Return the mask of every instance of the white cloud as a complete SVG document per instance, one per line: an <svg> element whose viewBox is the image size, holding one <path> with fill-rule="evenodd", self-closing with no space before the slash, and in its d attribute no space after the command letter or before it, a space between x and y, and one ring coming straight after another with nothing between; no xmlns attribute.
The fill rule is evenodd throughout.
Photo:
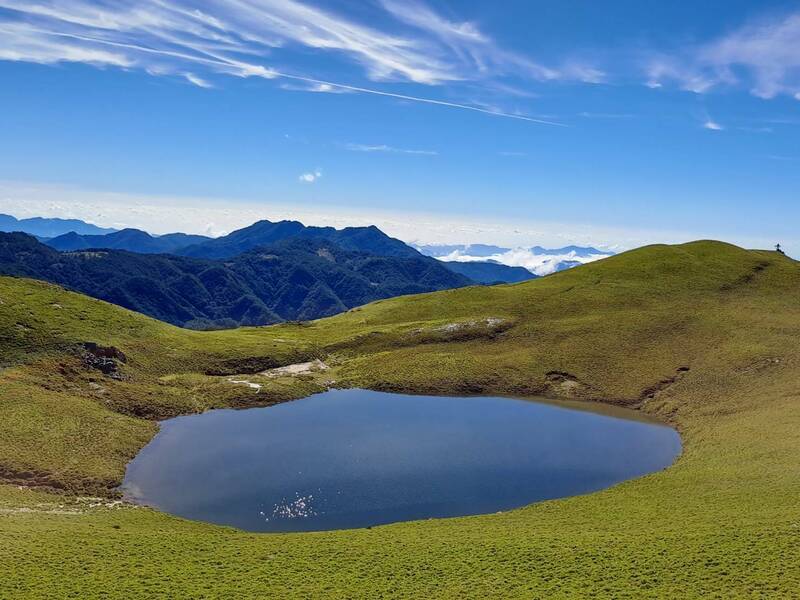
<svg viewBox="0 0 800 600"><path fill-rule="evenodd" d="M566 62L559 67L559 78L563 80L576 81L591 84L599 84L606 83L608 78L607 74L603 71L589 64L572 60Z"/></svg>
<svg viewBox="0 0 800 600"><path fill-rule="evenodd" d="M430 7L416 0L380 0L385 9L401 21L435 36L455 53L462 62L472 65L478 72L486 73L491 69L521 69L534 79L545 80L558 79L560 74L555 70L540 65L530 60L499 48L490 37L481 32L475 23L450 21L435 13Z"/></svg>
<svg viewBox="0 0 800 600"><path fill-rule="evenodd" d="M47 36L24 25L19 23L0 21L0 60L32 62L42 64L54 64L60 62L77 62L100 66L131 67L136 63L124 53L102 48L73 43L69 40L55 36Z"/></svg>
<svg viewBox="0 0 800 600"><path fill-rule="evenodd" d="M364 144L348 143L343 146L348 150L357 152L376 153L382 153L405 154L415 155L436 156L439 154L437 151L427 150L398 148L383 144L377 145L368 145Z"/></svg>
<svg viewBox="0 0 800 600"><path fill-rule="evenodd" d="M323 176L321 170L316 170L312 172L307 172L300 175L298 179L302 183L314 183Z"/></svg>
<svg viewBox="0 0 800 600"><path fill-rule="evenodd" d="M204 79L192 73L184 73L184 77L191 83L196 86L206 89L214 88L212 84Z"/></svg>
<svg viewBox="0 0 800 600"><path fill-rule="evenodd" d="M720 131L724 130L724 127L718 123L714 121L709 119L703 123L703 128L714 131Z"/></svg>
<svg viewBox="0 0 800 600"><path fill-rule="evenodd" d="M647 69L648 80L645 85L653 89L663 88L663 82L672 80L678 82L680 89L698 94L702 94L707 92L720 82L703 72L681 63L674 58L666 57L661 57L652 61Z"/></svg>
<svg viewBox="0 0 800 600"><path fill-rule="evenodd" d="M652 87L661 86L664 82L674 81L684 90L700 93L705 93L722 86L746 86L752 95L763 98L771 98L784 94L800 98L800 12L794 12L778 18L764 19L748 23L726 35L673 56L660 56L651 60L647 69L648 85Z"/></svg>
<svg viewBox="0 0 800 600"><path fill-rule="evenodd" d="M566 61L560 66L546 66L527 57L501 47L474 22L466 21L453 21L445 18L419 0L380 0L383 7L397 19L417 29L432 35L452 51L461 63L469 66L478 73L497 75L498 73L519 75L539 81L564 80L598 83L605 79L605 73L593 66L577 61Z"/></svg>
<svg viewBox="0 0 800 600"><path fill-rule="evenodd" d="M504 252L488 256L473 256L457 250L448 255L439 258L444 261L471 262L479 262L492 261L511 266L520 266L525 268L537 275L548 275L560 269L577 264L585 264L608 257L608 254L600 254L580 255L573 251L562 253L539 253L527 248L514 248Z"/></svg>
<svg viewBox="0 0 800 600"><path fill-rule="evenodd" d="M343 94L353 93L353 91L342 87L338 87L329 83L283 83L280 87L285 90L292 91L318 93Z"/></svg>
<svg viewBox="0 0 800 600"><path fill-rule="evenodd" d="M594 112L585 111L578 113L578 116L585 118L592 119L606 119L610 120L623 119L630 119L635 117L635 115L630 113L608 113Z"/></svg>
<svg viewBox="0 0 800 600"><path fill-rule="evenodd" d="M240 25L250 24L261 36L265 31L287 43L294 43L317 49L341 52L362 65L366 70L369 78L376 81L403 80L426 84L433 84L462 79L460 75L448 61L434 53L424 43L380 31L374 28L357 23L342 16L292 0L262 0L258 3L230 0L224 4L233 21Z"/></svg>
<svg viewBox="0 0 800 600"><path fill-rule="evenodd" d="M447 21L418 0L410 4L387 0L383 5L389 16L408 26L405 31L382 29L338 13L295 0L225 0L202 4L202 10L188 0L146 0L119 4L103 0L0 0L0 60L28 61L47 64L74 62L143 70L151 74L181 76L201 87L209 87L209 75L221 75L285 80L289 89L333 93L349 92L364 93L539 122L543 121L501 110L486 110L470 104L387 92L369 87L333 82L306 76L287 67L278 69L263 62L290 64L299 49L310 48L360 65L368 80L409 82L431 86L469 82L505 90L504 78L542 81L559 80L597 81L601 74L596 68L573 61L558 67L547 67L503 48L472 23Z"/></svg>

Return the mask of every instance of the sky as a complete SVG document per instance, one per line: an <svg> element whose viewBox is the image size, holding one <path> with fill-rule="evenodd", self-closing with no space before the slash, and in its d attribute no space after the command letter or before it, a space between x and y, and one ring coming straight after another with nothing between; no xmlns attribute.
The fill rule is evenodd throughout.
<svg viewBox="0 0 800 600"><path fill-rule="evenodd" d="M77 0L0 0L0 211L19 216L69 216L118 227L137 226L159 234L177 230L218 235L260 219L296 218L308 224L354 225L375 224L411 243L582 244L621 250L649 243L717 238L753 248L779 243L800 257L800 2L775 0L676 2L653 0L574 1L380 0L140 0L132 3Z"/></svg>

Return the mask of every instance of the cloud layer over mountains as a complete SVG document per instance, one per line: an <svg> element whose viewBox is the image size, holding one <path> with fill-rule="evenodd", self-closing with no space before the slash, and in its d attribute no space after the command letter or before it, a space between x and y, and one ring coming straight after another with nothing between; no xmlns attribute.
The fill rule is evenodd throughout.
<svg viewBox="0 0 800 600"><path fill-rule="evenodd" d="M490 261L514 267L523 267L535 274L540 276L549 274L575 266L595 261L613 255L613 252L601 250L591 247L568 246L563 248L549 249L538 246L527 248L510 248L476 244L472 245L444 245L440 246L432 245L416 247L424 254L446 261L465 262Z"/></svg>

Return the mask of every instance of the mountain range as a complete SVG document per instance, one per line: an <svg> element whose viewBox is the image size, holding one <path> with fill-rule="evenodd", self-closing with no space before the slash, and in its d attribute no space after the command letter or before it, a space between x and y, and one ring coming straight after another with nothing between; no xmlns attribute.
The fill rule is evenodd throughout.
<svg viewBox="0 0 800 600"><path fill-rule="evenodd" d="M412 258L418 258L421 254L403 242L387 235L375 226L363 227L350 227L339 230L332 227L322 227L306 226L296 221L288 221L272 222L263 220L224 236L204 241L176 251L180 255L200 258L219 259L232 257L257 247L274 243L289 239L314 240L323 240L336 245L343 250L357 252L367 252L378 256Z"/></svg>
<svg viewBox="0 0 800 600"><path fill-rule="evenodd" d="M180 233L173 233L160 236L153 236L146 232L135 229L125 229L105 234L79 234L73 231L50 239L42 240L48 245L60 251L71 251L96 248L128 250L134 252L147 254L156 253L173 253L188 246L208 241L213 239L205 236Z"/></svg>
<svg viewBox="0 0 800 600"><path fill-rule="evenodd" d="M257 247L291 239L323 239L345 250L366 252L382 256L414 257L420 254L439 259L451 270L465 275L480 284L513 283L580 265L614 253L592 247L570 246L549 249L539 246L515 249L487 244L411 245L386 235L376 227L351 227L339 230L329 227L306 226L296 221L271 222L264 220L217 238L179 233L172 233L158 236L136 229L118 230L100 227L78 220L36 218L19 220L10 215L0 215L0 231L19 231L32 234L55 249L65 251L102 248L150 254L168 253L197 258L220 259L229 258Z"/></svg>
<svg viewBox="0 0 800 600"><path fill-rule="evenodd" d="M268 324L289 320L308 320L332 315L382 298L467 286L474 283L471 279L449 270L440 261L419 255L403 257L348 251L322 239L287 239L268 246L262 246L223 261L162 254L145 254L119 250L95 249L60 252L23 233L0 233L0 273L45 280L180 326L203 329Z"/></svg>
<svg viewBox="0 0 800 600"><path fill-rule="evenodd" d="M264 245L269 245L292 239L321 240L335 245L341 249L390 257L421 258L422 254L399 240L388 236L376 227L354 227L338 230L331 227L308 227L296 221L284 221L278 222L260 221L250 226L240 229L220 238L174 233L157 236L135 229L126 229L103 235L82 235L72 232L50 239L43 239L44 243L60 251L72 251L88 249L115 249L147 254L167 253L196 258L223 259L232 257ZM479 261L468 263L441 261L446 268L469 278L476 283L484 284L513 283L527 280L536 276L525 268L507 266L494 261Z"/></svg>
<svg viewBox="0 0 800 600"><path fill-rule="evenodd" d="M14 232L18 231L25 232L40 238L51 238L72 232L82 235L101 235L112 233L117 230L110 228L104 228L76 219L47 218L37 217L21 219L5 214L0 214L0 232Z"/></svg>
<svg viewBox="0 0 800 600"><path fill-rule="evenodd" d="M329 316L378 299L479 284L518 283L539 276L530 269L497 261L512 249L478 244L414 248L374 227L310 227L296 221L260 221L219 238L177 233L156 236L137 229L108 230L80 221L56 219L21 219L0 215L2 228L25 231L34 235L0 233L0 274L23 276L49 281L183 327L205 329L277 323L288 320L306 320ZM601 250L573 246L552 250L536 246L528 250L548 261L551 253L560 253L560 262L551 270L560 270L595 258Z"/></svg>

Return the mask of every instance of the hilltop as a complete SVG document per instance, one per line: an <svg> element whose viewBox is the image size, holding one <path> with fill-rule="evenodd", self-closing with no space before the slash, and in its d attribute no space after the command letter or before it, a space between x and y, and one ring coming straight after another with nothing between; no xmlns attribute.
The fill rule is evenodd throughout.
<svg viewBox="0 0 800 600"><path fill-rule="evenodd" d="M618 597L791 596L800 585L795 566L800 560L797 538L800 453L800 295L800 264L782 255L705 241L675 246L650 246L521 284L467 288L382 300L317 322L215 332L189 332L40 281L0 277L0 381L0 474L5 482L34 484L32 490L0 485L0 532L10 543L0 545L0 595L72 595L130 597L159 593L192 596L240 595L358 597L382 595L456 597L614 596ZM79 493L112 496L126 463L155 432L153 419L221 406L244 406L282 401L325 388L327 379L289 376L266 380L259 371L314 358L324 358L337 385L412 392L544 395L632 406L675 425L683 436L684 454L672 468L599 493L538 504L501 514L401 524L365 530L266 536L180 520L148 509L121 508L78 500ZM112 377L102 371L88 342L117 350ZM228 382L233 374L265 383L261 393Z"/></svg>

